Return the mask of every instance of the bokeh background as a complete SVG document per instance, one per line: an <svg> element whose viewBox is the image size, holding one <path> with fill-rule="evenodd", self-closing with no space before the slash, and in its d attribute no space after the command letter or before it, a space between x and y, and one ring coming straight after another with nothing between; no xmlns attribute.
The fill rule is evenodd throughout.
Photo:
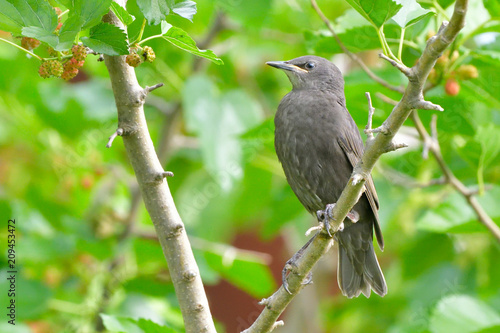
<svg viewBox="0 0 500 333"><path fill-rule="evenodd" d="M210 48L225 61L221 67L178 49L159 39L149 41L157 55L155 63L141 65L136 71L142 86L166 83L149 97L145 110L150 132L165 168L176 175L167 180L189 235L220 333L238 332L251 324L263 308L256 303L279 287L282 265L307 239L303 233L315 224L289 188L273 148L273 117L279 101L292 87L283 73L264 65L267 60L288 60L308 53L330 58L345 74L347 106L361 130L367 122L366 91L371 93L375 108L374 125L380 125L393 107L381 100L380 93L398 101L400 96L374 82L341 51L307 0L237 0L197 1L198 11L193 22L170 15L167 21L188 31L201 48ZM16 332L91 332L104 330L101 319L120 322L127 318L146 318L182 333L183 325L169 273L120 138L106 150L107 139L116 128L116 110L106 66L90 55L81 73L72 82L38 77L39 61L0 41L0 215L3 221L16 218L18 283ZM500 332L500 244L478 221L464 199L446 184L424 185L442 176L434 157L422 158L423 148L410 120L397 138L409 144L409 148L384 155L372 173L381 203L380 218L386 245L384 252L376 252L390 288L387 297L348 299L340 294L336 279L336 248L331 249L314 270L314 283L303 290L283 315L286 326L275 332ZM459 55L435 80L426 97L446 110L437 115L438 137L446 163L463 183L482 192L478 199L495 222L500 224L500 12L492 1L473 0L470 5L466 26L454 46ZM404 85L407 79L379 59L380 45L375 30L342 0L318 2L349 49L358 54L380 76L395 85ZM426 42L452 10L452 0L420 1L422 5L438 13L407 29L403 60L409 67L415 63ZM8 305L6 273L7 227L0 229L1 257L0 304ZM138 33L143 17L133 0L126 8L138 19L128 27L132 36ZM473 65L480 75L463 81L452 72L463 65ZM391 46L396 50L400 31L389 23L384 30ZM460 88L457 95L445 89L450 77ZM434 111L419 112L427 129ZM1 332L13 332L5 317L0 322ZM146 26L145 36L159 33L159 26ZM4 32L1 37L20 42Z"/></svg>

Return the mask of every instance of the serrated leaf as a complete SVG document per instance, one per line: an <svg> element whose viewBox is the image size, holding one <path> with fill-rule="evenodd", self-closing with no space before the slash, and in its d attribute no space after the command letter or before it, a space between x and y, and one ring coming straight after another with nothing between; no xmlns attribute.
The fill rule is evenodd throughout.
<svg viewBox="0 0 500 333"><path fill-rule="evenodd" d="M480 300L467 295L452 295L443 297L436 306L430 318L429 327L431 332L436 333L444 332L465 333L472 333L490 327L500 325L500 314L492 308Z"/></svg>
<svg viewBox="0 0 500 333"><path fill-rule="evenodd" d="M169 15L173 8L174 4L174 0L137 0L137 4L147 20L149 24L157 25L163 20L165 20L167 15Z"/></svg>
<svg viewBox="0 0 500 333"><path fill-rule="evenodd" d="M53 8L44 0L0 0L0 29L11 32L15 34L21 34L23 28L30 27L37 28L35 29L28 29L30 34L34 34L41 35L46 37L56 29L57 25L57 16Z"/></svg>
<svg viewBox="0 0 500 333"><path fill-rule="evenodd" d="M46 43L52 47L55 48L59 43L59 37L52 32L53 31L48 31L41 28L40 27L30 26L31 27L26 27L22 28L22 35L28 37L35 38L41 41Z"/></svg>
<svg viewBox="0 0 500 333"><path fill-rule="evenodd" d="M172 11L176 14L189 20L192 22L193 16L197 13L197 9L196 4L194 1L187 0L175 4L172 9Z"/></svg>
<svg viewBox="0 0 500 333"><path fill-rule="evenodd" d="M350 5L375 27L378 29L386 22L394 16L403 6L392 0L346 0Z"/></svg>
<svg viewBox="0 0 500 333"><path fill-rule="evenodd" d="M173 45L186 51L190 53L207 59L213 62L218 65L222 65L223 61L219 58L210 50L202 50L198 49L194 40L183 30L177 27L172 26L165 22L162 25L162 31L166 31L162 37Z"/></svg>
<svg viewBox="0 0 500 333"><path fill-rule="evenodd" d="M406 28L418 22L428 16L435 15L432 11L422 8L419 3L415 0L396 0L398 4L402 4L402 7L392 19L394 21L402 28Z"/></svg>
<svg viewBox="0 0 500 333"><path fill-rule="evenodd" d="M63 24L60 30L59 34L59 38L58 45L53 46L55 50L60 51L66 50L70 48L75 40L76 36L81 30L83 23L82 19L78 16L74 15L68 18Z"/></svg>
<svg viewBox="0 0 500 333"><path fill-rule="evenodd" d="M11 32L16 35L21 34L21 31L24 25L23 17L13 4L8 1L4 0L0 0L0 30L5 30L3 31Z"/></svg>
<svg viewBox="0 0 500 333"><path fill-rule="evenodd" d="M111 2L111 9L113 12L120 20L124 25L128 25L132 23L135 19L134 15L129 14L127 10L119 5L115 2Z"/></svg>
<svg viewBox="0 0 500 333"><path fill-rule="evenodd" d="M101 53L112 56L128 54L128 45L126 39L126 34L119 28L113 25L106 23L100 23L100 24L92 28L88 37L82 37L81 39L84 45L99 53Z"/></svg>
<svg viewBox="0 0 500 333"><path fill-rule="evenodd" d="M73 6L69 6L70 11L68 19L73 16L77 16L81 20L82 24L81 28L82 30L93 27L101 21L103 15L107 13L111 5L112 0L73 0Z"/></svg>

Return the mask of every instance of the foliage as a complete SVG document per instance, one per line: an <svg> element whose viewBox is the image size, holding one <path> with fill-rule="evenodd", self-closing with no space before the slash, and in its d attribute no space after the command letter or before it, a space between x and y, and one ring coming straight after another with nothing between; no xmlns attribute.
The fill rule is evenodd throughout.
<svg viewBox="0 0 500 333"><path fill-rule="evenodd" d="M251 1L129 1L126 10L109 1L0 0L0 53L0 211L3 219L17 219L18 291L18 328L33 332L94 331L96 318L102 318L107 331L182 331L182 321L160 245L146 237L154 230L142 204L132 219L137 220L133 234L122 238L133 207L134 177L118 138L111 149L104 149L108 137L116 128L116 110L105 66L90 54L73 81L40 78L37 73L43 60L67 63L74 57L71 47L81 42L93 51L110 55L137 53L142 59L146 45L154 49L156 61L142 64L136 71L142 86L163 82L167 86L155 91L146 110L149 128L159 152L166 148L165 167L176 175L168 181L189 234L205 284L216 285L223 279L256 298L267 296L278 286L259 247L248 253L229 245L242 234L256 234L263 241L286 238L293 252L307 240L303 234L314 223L291 192L274 153L272 116L280 99L291 88L284 74L265 68L265 61L290 59L308 53L326 56L339 65L345 62L341 49L305 0L290 2L261 0ZM411 147L384 156L374 177L381 205L380 215L386 246L378 255L389 286L388 296L348 300L339 295L333 271L315 273L315 282L325 274L329 284L313 283L320 297L316 320L323 331L364 332L493 332L500 324L500 246L480 223L463 198L447 186L413 187L442 176L434 158L422 159L422 148L409 120L399 139ZM464 31L436 66L426 98L446 109L437 115L437 134L446 163L463 183L480 191L478 199L495 222L500 225L500 145L500 11L495 1L471 1ZM358 52L380 77L398 86L406 81L395 69L378 61L376 49L409 65L414 64L429 37L435 33L454 7L451 1L375 0L319 2L343 42L352 52ZM347 105L360 129L366 124L367 108L364 92L371 92L375 108L374 125L381 124L393 107L375 96L378 92L398 101L399 95L373 82L361 69L344 66ZM127 27L129 33L99 22L111 9ZM21 49L21 37L35 38L43 43L29 55ZM291 254L274 253L273 263L281 267ZM429 131L432 111L419 112ZM324 261L327 267L336 260L331 252ZM210 45L203 42L219 24ZM458 93L445 88L451 82L459 86ZM0 279L0 290L7 290L7 279ZM10 331L11 326L2 321L0 331ZM2 260L2 277L7 273L6 258ZM285 322L302 315L291 311ZM1 305L8 302L6 293L1 292ZM161 142L171 137L167 149ZM8 239L3 229L0 239ZM472 66L478 75L470 75ZM287 325L283 331L294 332Z"/></svg>

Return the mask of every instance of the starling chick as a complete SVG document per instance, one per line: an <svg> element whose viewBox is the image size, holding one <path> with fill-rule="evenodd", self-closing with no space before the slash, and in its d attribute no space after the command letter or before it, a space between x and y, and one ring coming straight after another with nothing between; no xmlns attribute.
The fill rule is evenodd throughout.
<svg viewBox="0 0 500 333"><path fill-rule="evenodd" d="M294 87L280 102L275 119L275 148L289 184L299 200L308 211L313 214L336 202L351 176L353 168L363 153L363 143L357 127L346 107L343 76L340 70L331 62L323 58L315 56L304 56L289 61L267 62L270 66L284 70ZM383 239L378 219L378 199L371 176L365 183L366 190L353 209L359 219L355 224L347 217L344 222L344 230L336 233L334 237L339 246L338 281L342 293L349 298L356 297L363 293L366 297L370 296L371 289L380 296L387 294L387 286L375 254L373 244L373 229L380 247L383 251Z"/></svg>

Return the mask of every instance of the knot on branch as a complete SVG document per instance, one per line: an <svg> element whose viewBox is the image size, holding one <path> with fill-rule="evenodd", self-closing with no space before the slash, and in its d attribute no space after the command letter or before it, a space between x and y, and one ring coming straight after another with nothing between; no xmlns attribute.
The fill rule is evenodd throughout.
<svg viewBox="0 0 500 333"><path fill-rule="evenodd" d="M168 231L165 237L168 240L178 237L183 232L184 228L185 227L181 224L178 224L176 225Z"/></svg>
<svg viewBox="0 0 500 333"><path fill-rule="evenodd" d="M192 281L196 278L198 274L194 270L190 269L189 269L185 271L184 271L182 275L184 279L184 280L188 281Z"/></svg>

